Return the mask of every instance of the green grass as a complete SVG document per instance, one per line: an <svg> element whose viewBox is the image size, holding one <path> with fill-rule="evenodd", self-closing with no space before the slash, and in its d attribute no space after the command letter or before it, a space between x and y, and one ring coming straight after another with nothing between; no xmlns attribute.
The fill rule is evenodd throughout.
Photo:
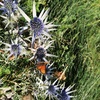
<svg viewBox="0 0 100 100"><path fill-rule="evenodd" d="M100 1L98 0L94 0L90 1L84 0L78 1L80 0L62 0L64 1L55 0L55 2L51 1L52 5L50 5L52 9L51 8L50 19L55 18L55 23L59 24L61 25L57 32L56 33L55 37L54 37L56 41L55 45L55 49L54 51L59 57L60 58L56 61L58 66L62 68L62 66L63 64L68 65L69 69L67 73L67 80L66 80L68 85L74 82L75 84L76 82L77 94L76 92L77 98L74 100L99 100L100 91L99 87L100 81L100 39L100 29L99 31L100 25L100 4L99 6ZM60 6L60 10L59 8Z"/></svg>

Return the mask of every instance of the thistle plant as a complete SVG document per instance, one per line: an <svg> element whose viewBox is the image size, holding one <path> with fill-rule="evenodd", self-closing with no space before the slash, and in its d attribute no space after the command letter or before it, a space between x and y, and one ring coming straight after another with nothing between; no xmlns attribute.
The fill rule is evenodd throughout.
<svg viewBox="0 0 100 100"><path fill-rule="evenodd" d="M4 7L0 8L0 10L3 10L3 13L1 14L7 14L9 18L10 16L11 18L11 15L13 12L14 14L17 9L16 6L17 5L17 1L16 0L12 1L14 0L4 0L3 2L5 3L0 2L0 4Z"/></svg>
<svg viewBox="0 0 100 100"><path fill-rule="evenodd" d="M31 45L33 46L34 41L37 36L39 36L40 38L41 34L48 36L50 38L51 37L49 33L48 32L55 30L57 29L53 27L59 26L57 25L52 24L52 22L50 23L47 22L49 10L48 8L45 12L45 8L42 10L39 16L40 17L37 17L35 4L35 0L33 0L33 19L31 19L26 15L22 9L17 6L18 9L25 19L26 19L29 24L31 31L33 35L32 36L32 41Z"/></svg>
<svg viewBox="0 0 100 100"><path fill-rule="evenodd" d="M33 56L29 60L32 60L32 59L36 58L37 61L41 62L41 61L48 61L46 60L46 56L48 56L48 57L58 57L52 54L48 54L47 51L48 48L51 47L52 43L53 43L53 40L48 40L48 38L47 38L46 39L44 38L43 42L40 39L38 40L38 44L37 43L34 43L34 46L35 48L30 48L31 51L33 52ZM43 44L42 44L43 43ZM37 46L36 46L37 45Z"/></svg>
<svg viewBox="0 0 100 100"><path fill-rule="evenodd" d="M2 2L0 2L0 4L2 7L0 9L2 11L2 15L0 15L0 17L4 19L3 23L7 24L6 25L5 28L7 28L10 24L11 27L15 27L14 26L13 24L17 23L18 19L20 16L20 15L17 8L18 1L16 0L2 0Z"/></svg>
<svg viewBox="0 0 100 100"><path fill-rule="evenodd" d="M64 70L60 76L59 75L60 78L55 78L54 75L56 67L53 66L54 62L50 57L55 57L58 59L59 59L56 55L48 53L50 47L51 48L52 46L54 41L50 32L56 30L57 26L59 26L60 25L55 25L51 22L49 22L47 21L49 16L48 17L49 11L50 9L45 10L45 8L44 7L40 14L38 18L37 16L36 9L36 4L35 0L33 0L33 17L32 19L28 17L18 4L17 0L3 0L4 3L0 2L0 3L3 7L0 10L2 10L5 12L1 13L4 15L0 17L2 17L6 19L15 19L15 17L18 12L19 17L18 15L18 19L21 14L29 24L24 25L26 26L20 27L17 23L17 27L14 26L14 28L10 29L10 27L8 27L8 34L10 30L11 32L11 33L6 35L9 35L10 41L10 43L9 43L2 41L3 39L0 41L0 44L4 53L7 57L6 61L11 62L12 59L13 61L13 65L15 65L17 64L18 69L19 69L24 72L23 73L18 75L19 76L15 76L15 79L12 78L13 81L9 81L10 84L10 82L14 85L10 87L13 88L12 93L10 97L10 99L14 100L16 99L17 91L23 95L28 94L30 93L32 97L33 98L37 100L46 100L46 99L50 100L54 99L61 100L70 100L71 97L75 97L69 94L76 91L69 91L74 87L72 86L66 88L66 86L61 87L63 83L59 80L64 75L65 71ZM24 34L25 30L29 31L28 32L28 33L32 33L31 37L29 34L28 36ZM9 98L5 93L4 96L7 98L5 99L9 99ZM9 60L13 55L14 58ZM26 57L26 61L22 60ZM21 69L21 67L23 67L25 66L25 68ZM9 23L5 23L7 24L6 27L7 27ZM22 65L24 64L22 63L26 63L26 65ZM17 72L17 67L15 73ZM17 77L18 79L18 80L16 79ZM19 14L20 11L20 15ZM18 90L19 88L19 92Z"/></svg>
<svg viewBox="0 0 100 100"><path fill-rule="evenodd" d="M11 39L11 44L5 43L0 41L0 43L4 44L5 46L5 48L1 50L4 50L6 52L10 52L10 53L7 58L11 58L9 57L14 56L16 58L20 55L27 54L25 49L24 46L20 45L19 40L18 42L18 38L17 37L14 43Z"/></svg>

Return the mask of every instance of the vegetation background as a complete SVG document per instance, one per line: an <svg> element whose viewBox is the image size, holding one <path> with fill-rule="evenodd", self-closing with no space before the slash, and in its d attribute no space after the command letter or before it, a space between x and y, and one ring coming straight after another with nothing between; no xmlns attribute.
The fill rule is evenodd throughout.
<svg viewBox="0 0 100 100"><path fill-rule="evenodd" d="M64 69L66 65L68 68L66 74L66 86L68 86L71 84L75 83L75 87L74 87L77 91L72 95L74 95L78 96L72 99L75 100L100 100L100 0L36 0L36 5L38 13L39 14L44 6L46 7L50 7L49 20L50 21L54 21L55 25L56 24L61 26L57 28L57 31L53 32L52 35L55 41L54 46L54 48L50 49L49 52L58 56L58 58L55 58L51 59L55 61L54 66L56 66L58 70ZM30 75L29 77L28 74L34 66L34 65L31 61L31 65L28 61L27 63L27 58L20 59L15 63L16 62L11 62L8 64L2 61L2 54L0 54L0 79L4 80L3 81L3 86L2 84L0 88L5 87L10 87L15 86L12 88L16 91L14 100L20 100L22 96L31 92L31 86L32 86L34 79L30 79ZM32 16L32 0L21 0L20 4L19 5L31 18ZM8 37L3 34L6 34L6 29L4 29L4 25L2 23L3 18L0 18L0 39L5 40L3 41L8 41ZM20 25L24 25L25 21L23 18L20 21ZM15 83L16 80L16 83L20 83L17 87ZM0 91L0 96L2 96L2 94Z"/></svg>

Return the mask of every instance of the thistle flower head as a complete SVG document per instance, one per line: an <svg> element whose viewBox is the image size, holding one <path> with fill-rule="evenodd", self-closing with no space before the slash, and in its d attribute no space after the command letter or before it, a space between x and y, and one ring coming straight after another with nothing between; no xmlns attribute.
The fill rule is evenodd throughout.
<svg viewBox="0 0 100 100"><path fill-rule="evenodd" d="M57 90L59 89L55 86L51 84L51 85L48 86L48 91L47 89L48 95L57 95Z"/></svg>
<svg viewBox="0 0 100 100"><path fill-rule="evenodd" d="M38 36L43 32L44 26L43 22L37 17L34 17L30 22L31 29L34 31L34 37Z"/></svg>
<svg viewBox="0 0 100 100"><path fill-rule="evenodd" d="M11 44L5 43L0 41L1 43L5 45L5 49L2 49L6 51L4 52L10 52L10 56L9 54L8 58L12 56L16 57L20 55L27 54L25 49L24 46L23 46L18 43L18 39L17 37L15 41L12 41L11 39Z"/></svg>
<svg viewBox="0 0 100 100"><path fill-rule="evenodd" d="M35 56L36 56L36 57L39 61L44 60L42 59L46 56L46 52L44 48L40 47L37 49Z"/></svg>
<svg viewBox="0 0 100 100"><path fill-rule="evenodd" d="M51 81L46 81L48 80L42 81L42 80L38 78L38 80L37 84L39 88L43 91L44 89L45 93L44 94L47 99L47 97L54 98L52 97L56 98L58 94L59 89L58 85L56 85L57 80L55 80L52 84Z"/></svg>
<svg viewBox="0 0 100 100"><path fill-rule="evenodd" d="M59 90L58 84L57 86L56 84L57 80L56 79L53 83L49 82L46 92L45 91L46 97L52 98L56 98L59 94L58 92Z"/></svg>
<svg viewBox="0 0 100 100"><path fill-rule="evenodd" d="M51 9L48 8L45 12L45 8L42 10L39 16L38 17L36 13L35 0L33 0L33 19L30 19L25 13L22 9L17 6L18 9L25 19L29 22L31 29L33 33L32 40L32 46L34 42L36 37L39 36L43 35L42 34L50 38L51 38L50 34L47 32L52 31L57 29L53 27L59 26L57 25L52 24L52 22L50 23L47 22L49 10Z"/></svg>
<svg viewBox="0 0 100 100"><path fill-rule="evenodd" d="M15 56L20 54L21 53L20 50L20 45L18 44L12 44L11 47L11 51L9 52Z"/></svg>
<svg viewBox="0 0 100 100"><path fill-rule="evenodd" d="M62 89L60 95L58 95L58 99L61 100L69 100L74 97L76 96L73 96L69 95L77 90L70 91L73 87L75 85L71 86L70 86L66 88L62 87L64 88Z"/></svg>
<svg viewBox="0 0 100 100"><path fill-rule="evenodd" d="M57 56L50 54L47 53L47 49L52 45L53 41L48 41L47 37L46 39L44 38L45 43L44 41L42 44L39 38L39 43L35 45L39 45L35 47L37 48L32 49L34 48L30 48L33 53L33 56L28 60L31 60L35 58L37 61L37 62L41 62L44 61L48 62L45 57L47 56L50 57L57 57Z"/></svg>
<svg viewBox="0 0 100 100"><path fill-rule="evenodd" d="M0 2L0 4L2 7L0 9L1 10L3 11L2 15L0 15L0 18L1 16L4 20L3 23L6 24L5 28L9 26L7 25L11 25L11 29L15 24L16 23L17 23L19 16L20 18L20 13L18 12L17 5L18 4L17 0L5 0L2 2Z"/></svg>
<svg viewBox="0 0 100 100"><path fill-rule="evenodd" d="M0 4L4 7L0 8L0 10L3 10L4 11L3 14L8 14L9 18L13 12L14 13L17 9L16 4L17 6L17 0L4 0L4 3L0 2Z"/></svg>

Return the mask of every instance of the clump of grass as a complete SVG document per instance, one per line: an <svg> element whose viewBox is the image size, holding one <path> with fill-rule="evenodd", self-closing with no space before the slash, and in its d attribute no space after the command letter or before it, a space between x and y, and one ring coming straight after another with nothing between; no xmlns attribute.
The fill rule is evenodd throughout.
<svg viewBox="0 0 100 100"><path fill-rule="evenodd" d="M99 98L99 92L100 90L98 88L100 83L99 82L100 76L99 74L100 70L99 65L100 67L100 51L99 53L100 48L99 43L100 45L100 33L99 29L100 25L99 26L100 20L99 21L100 16L100 12L99 10L100 6L99 5L100 1L98 0L94 1L90 1L82 0L81 1L75 0L71 1L71 0L66 1L66 0L61 1L55 0L55 2L54 2L51 0L47 3L54 9L52 9L50 18L54 17L55 23L57 23L57 22L61 24L61 27L57 30L55 38L55 48L53 51L61 58L58 60L56 60L56 66L60 66L58 68L60 69L61 66L61 69L63 64L70 66L69 67L69 69L67 73L67 85L73 82L74 82L78 85L76 85L78 93L76 100L98 100ZM51 4L52 2L52 5L50 5ZM59 8L60 6L60 10Z"/></svg>

